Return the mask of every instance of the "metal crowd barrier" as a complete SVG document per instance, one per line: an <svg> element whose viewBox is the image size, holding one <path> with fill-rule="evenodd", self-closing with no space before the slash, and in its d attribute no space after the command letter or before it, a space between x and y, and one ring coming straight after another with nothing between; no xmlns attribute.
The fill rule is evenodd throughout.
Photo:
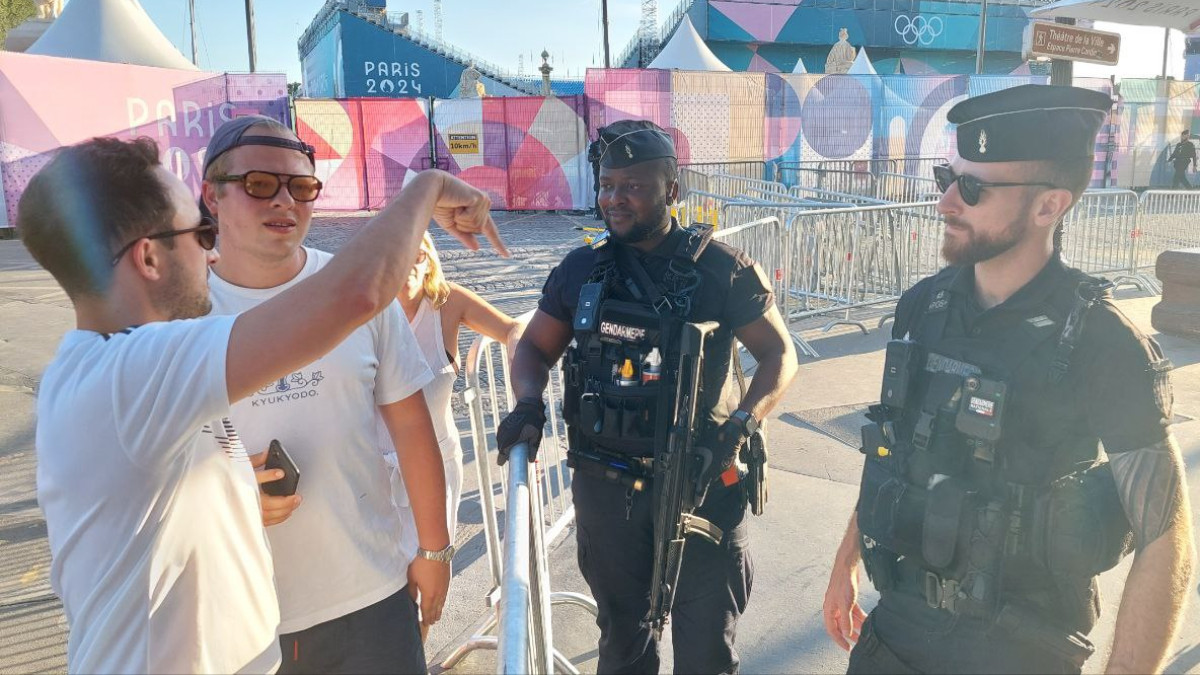
<svg viewBox="0 0 1200 675"><path fill-rule="evenodd" d="M724 174L760 180L765 178L766 164L762 161L734 161L732 162L690 163L680 167L708 175Z"/></svg>
<svg viewBox="0 0 1200 675"><path fill-rule="evenodd" d="M1117 275L1117 280L1131 279L1135 272L1132 263L1133 247L1137 236L1138 200L1136 193L1129 190L1104 190L1087 190L1077 203L1063 218L1062 256L1068 264L1090 274Z"/></svg>
<svg viewBox="0 0 1200 675"><path fill-rule="evenodd" d="M708 174L702 172L688 167L679 167L680 197L684 196L693 191L702 192L710 192Z"/></svg>
<svg viewBox="0 0 1200 675"><path fill-rule="evenodd" d="M878 175L876 197L883 200L901 203L935 200L941 197L935 179L906 174L885 172Z"/></svg>
<svg viewBox="0 0 1200 675"><path fill-rule="evenodd" d="M790 187L803 187L875 198L877 194L876 175L865 171L840 170L817 168L801 168L781 167L779 171L780 182Z"/></svg>
<svg viewBox="0 0 1200 675"><path fill-rule="evenodd" d="M553 647L549 616L551 605L575 605L596 614L595 601L583 594L551 591L547 566L547 550L575 519L569 493L570 479L565 456L567 447L565 425L559 414L563 382L560 366L553 367L545 394L549 412L547 426L533 470L516 474L522 481L513 482L514 466L527 466L510 456L508 475L501 474L500 489L506 524L502 541L492 472L495 453L495 428L513 405L506 346L482 336L473 341L467 356L466 385L463 395L468 406L486 547L493 587L485 598L486 611L467 640L440 663L443 670L450 670L475 649L497 649L503 640L506 644L499 662L501 670L506 667L506 659L527 659L530 667L509 672L534 673L548 672L551 659L560 672L574 674L578 672L569 661ZM527 608L524 619L514 619L517 604ZM518 595L509 603L504 598L510 589ZM532 315L531 311L519 318L526 322ZM499 636L493 633L503 621ZM528 549L528 558L518 552Z"/></svg>
<svg viewBox="0 0 1200 675"><path fill-rule="evenodd" d="M1200 247L1200 195L1199 191L1148 190L1141 194L1138 205L1137 235L1133 239L1132 269L1136 274L1144 270L1153 270L1158 254L1170 249Z"/></svg>

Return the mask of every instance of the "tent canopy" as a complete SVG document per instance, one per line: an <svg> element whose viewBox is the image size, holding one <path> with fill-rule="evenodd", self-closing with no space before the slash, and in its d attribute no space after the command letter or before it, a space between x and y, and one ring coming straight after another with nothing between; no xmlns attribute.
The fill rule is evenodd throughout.
<svg viewBox="0 0 1200 675"><path fill-rule="evenodd" d="M1061 0L1032 11L1031 16L1038 19L1063 18L1085 19L1133 25L1157 26L1177 29L1190 34L1200 28L1200 0L1164 0L1152 2L1114 2L1110 0Z"/></svg>
<svg viewBox="0 0 1200 675"><path fill-rule="evenodd" d="M161 32L136 0L76 0L66 5L61 15L25 53L31 54L186 70L198 70L195 65L185 58Z"/></svg>
<svg viewBox="0 0 1200 675"><path fill-rule="evenodd" d="M850 69L846 74L855 75L876 75L878 74L867 54L865 47L861 47Z"/></svg>
<svg viewBox="0 0 1200 675"><path fill-rule="evenodd" d="M727 72L732 71L708 47L699 36L689 17L685 16L678 29L656 57L647 67L651 69L705 71L718 71Z"/></svg>

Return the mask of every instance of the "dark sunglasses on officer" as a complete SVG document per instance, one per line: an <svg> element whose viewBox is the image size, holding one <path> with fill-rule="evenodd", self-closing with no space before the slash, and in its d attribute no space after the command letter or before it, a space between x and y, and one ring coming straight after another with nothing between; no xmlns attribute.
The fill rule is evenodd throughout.
<svg viewBox="0 0 1200 675"><path fill-rule="evenodd" d="M323 183L313 175L297 175L254 170L241 174L216 176L212 180L219 183L240 183L246 194L254 198L265 200L274 198L285 184L288 192L297 203L313 202L318 198L323 187Z"/></svg>
<svg viewBox="0 0 1200 675"><path fill-rule="evenodd" d="M153 240L170 238L181 235L190 234L195 234L199 244L206 252L214 249L218 234L218 225L208 217L202 217L200 225L192 228L164 230L139 237L131 241L120 249L111 260L111 264L115 267L123 256L127 252L136 244L143 239Z"/></svg>
<svg viewBox="0 0 1200 675"><path fill-rule="evenodd" d="M1034 186L1052 188L1057 188L1058 186L1050 183L1042 182L986 182L969 174L956 174L949 164L940 164L933 167L934 178L939 191L944 194L948 191L951 185L958 183L959 193L964 203L970 206L976 206L979 202L984 188L993 188L1027 186Z"/></svg>

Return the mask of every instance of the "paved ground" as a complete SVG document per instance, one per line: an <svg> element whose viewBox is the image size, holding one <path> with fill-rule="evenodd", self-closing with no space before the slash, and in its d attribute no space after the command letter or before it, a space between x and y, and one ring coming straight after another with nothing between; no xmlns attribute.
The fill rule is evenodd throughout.
<svg viewBox="0 0 1200 675"><path fill-rule="evenodd" d="M753 520L755 568L754 593L738 639L746 673L845 672L845 656L823 634L819 613L831 556L854 501L861 459L836 436L845 436L862 405L876 397L885 335L878 331L866 336L846 328L823 334L815 323L792 326L819 349L821 360L803 359L801 373L772 419L772 500L769 514ZM51 279L31 262L18 242L0 241L0 454L0 674L64 670L65 627L59 603L48 588L45 526L34 498L33 407L37 382L62 333L74 322L68 301ZM589 217L501 215L501 228L516 257L503 261L487 252L471 253L438 235L449 276L486 296L512 315L531 309L546 273L582 235L573 227L595 223ZM430 634L429 657L446 654L465 639L485 611L484 599L491 586L483 537L474 462L469 463L457 539L462 547L444 619ZM555 609L554 636L560 650L585 672L594 671L597 630L589 615L574 606ZM1200 417L1200 344L1162 335L1159 339L1177 367L1175 379L1177 413ZM1200 610L1193 602L1167 672L1200 672ZM549 565L554 590L585 591L574 563L573 533L569 531L551 549ZM366 221L360 214L318 218L309 237L311 245L334 251ZM1126 565L1105 575L1105 620L1092 635L1102 652L1106 650ZM1187 456L1190 476L1200 470L1200 422L1182 421L1175 429ZM1125 293L1120 306L1148 332L1150 310L1156 299ZM493 654L478 651L453 672L495 672ZM1200 504L1199 480L1190 482L1193 504ZM664 649L664 673L671 664L669 644Z"/></svg>

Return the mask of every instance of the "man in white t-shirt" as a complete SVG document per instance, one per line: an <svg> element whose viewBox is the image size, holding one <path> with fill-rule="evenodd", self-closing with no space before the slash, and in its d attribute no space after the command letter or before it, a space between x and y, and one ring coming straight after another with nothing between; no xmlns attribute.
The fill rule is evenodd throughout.
<svg viewBox="0 0 1200 675"><path fill-rule="evenodd" d="M292 501L267 497L263 503L274 506L267 531L272 550L280 610L281 672L364 673L425 672L426 665L415 599L422 599L421 615L428 626L436 621L448 587L453 550L447 529L442 460L422 388L433 377L396 302L358 329L328 354L272 383L234 406L231 417L249 448L264 448L277 439L299 467L301 479ZM232 119L215 132L206 157L203 202L221 227L220 259L211 269L209 284L214 314L234 314L248 310L313 275L334 257L303 245L319 190L312 155L287 144L300 144L291 130L268 117L251 116ZM402 519L394 501L391 470L384 457L394 443L416 526L416 537L402 535L414 520ZM384 449L380 431L381 416L391 440Z"/></svg>
<svg viewBox="0 0 1200 675"><path fill-rule="evenodd" d="M342 254L311 279L242 315L200 318L209 311L207 270L216 261L214 224L203 220L187 187L159 164L159 150L152 140L96 139L62 150L30 181L18 204L18 233L34 258L56 278L74 303L77 329L66 333L40 384L36 438L38 498L45 515L52 558L50 577L69 621L68 671L89 673L160 672L272 672L279 666L278 612L269 547L262 527L259 490L244 446L228 420L229 405L298 370L331 349L391 304L414 260L430 215L473 248L473 233L485 232L502 251L482 193L441 172L424 172L344 248ZM264 481L279 476L265 470Z"/></svg>

